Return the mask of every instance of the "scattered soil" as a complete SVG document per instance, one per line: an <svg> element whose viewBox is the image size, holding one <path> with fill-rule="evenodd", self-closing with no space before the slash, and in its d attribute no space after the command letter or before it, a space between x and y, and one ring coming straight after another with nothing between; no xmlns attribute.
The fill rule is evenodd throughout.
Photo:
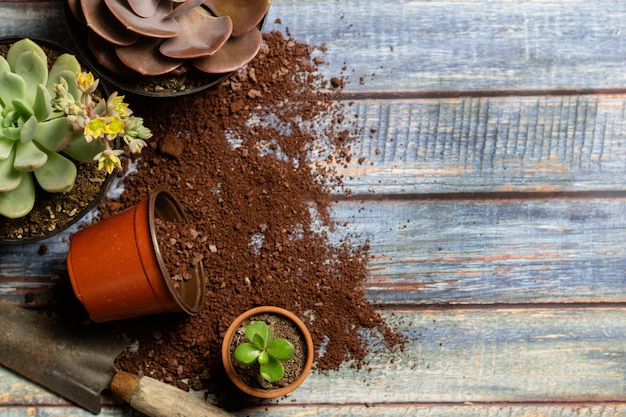
<svg viewBox="0 0 626 417"><path fill-rule="evenodd" d="M267 390L280 389L288 386L294 383L300 376L304 370L307 359L307 350L306 343L301 333L296 325L291 321L282 316L266 314L259 314L244 320L234 333L230 348L232 361L235 372L242 381L247 385L256 388ZM283 338L291 342L294 347L294 357L286 361L281 361L285 369L285 375L278 381L272 383L262 378L260 374L260 367L257 362L249 366L242 365L235 360L233 355L236 348L240 343L249 342L245 335L245 330L248 325L255 321L265 321L274 333L275 338Z"/></svg>
<svg viewBox="0 0 626 417"><path fill-rule="evenodd" d="M273 305L291 310L306 323L312 334L315 350L315 366L320 373L335 370L346 364L360 368L367 363L367 354L376 349L388 351L401 348L404 340L401 334L388 326L377 312L378 306L365 299L362 285L367 276L368 243L333 222L330 213L333 199L330 187L341 188L342 180L331 167L349 162L351 142L357 137L356 121L347 118L344 104L335 99L343 83L324 80L317 71L318 61L312 56L324 50L297 41L279 32L265 33L265 45L255 61L216 88L190 96L169 99L165 101L136 99L131 105L137 115L141 115L155 135L137 163L138 170L124 179L125 190L119 199L105 202L100 209L103 216L137 203L157 188L166 188L179 200L191 222L204 239L202 256L207 277L206 307L196 316L171 315L141 319L128 324L128 335L137 341L138 349L124 353L117 360L117 366L124 370L157 378L185 389L206 389L225 408L245 407L246 402L225 377L220 356L222 339L232 320L248 309L262 305Z"/></svg>

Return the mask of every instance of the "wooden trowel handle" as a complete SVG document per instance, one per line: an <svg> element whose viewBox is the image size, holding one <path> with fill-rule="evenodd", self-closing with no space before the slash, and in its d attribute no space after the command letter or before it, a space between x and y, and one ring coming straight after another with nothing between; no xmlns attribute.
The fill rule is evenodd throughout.
<svg viewBox="0 0 626 417"><path fill-rule="evenodd" d="M151 417L233 417L231 414L210 404L203 400L177 388L149 377L141 377L122 371L118 371L113 378L110 385L110 389L113 393L127 401L133 408Z"/></svg>

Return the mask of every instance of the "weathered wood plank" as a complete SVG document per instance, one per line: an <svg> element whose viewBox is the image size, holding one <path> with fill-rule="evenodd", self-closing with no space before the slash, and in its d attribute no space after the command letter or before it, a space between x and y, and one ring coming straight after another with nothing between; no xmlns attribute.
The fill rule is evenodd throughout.
<svg viewBox="0 0 626 417"><path fill-rule="evenodd" d="M511 199L495 198L436 200L429 199L348 201L339 202L333 206L333 219L346 226L336 230L340 239L348 233L355 233L360 241L369 240L371 247L370 273L365 289L369 299L392 304L468 303L626 302L626 198ZM45 304L54 299L54 286L68 279L64 277L67 237L60 236L45 242L49 251L44 255L36 255L40 244L1 247L0 299L23 304L28 299L30 305Z"/></svg>
<svg viewBox="0 0 626 417"><path fill-rule="evenodd" d="M607 0L600 3L577 0L558 2L516 0L482 1L437 1L398 0L393 3L373 0L274 0L266 29L288 30L296 39L315 45L325 45L327 66L322 66L322 73L328 76L348 75L351 81L346 90L359 91L391 91L416 90L422 93L448 91L494 91L575 90L626 89L626 77L621 59L626 53L626 33L623 29L623 22L626 18L626 4L619 0ZM57 23L63 21L62 2L9 2L0 5L0 14L4 17L0 35L26 34L66 39L66 27Z"/></svg>
<svg viewBox="0 0 626 417"><path fill-rule="evenodd" d="M337 1L333 0L276 0L272 6L270 23L274 18L280 18L283 25L268 25L268 29L288 27L294 37L314 45L326 44L328 51L325 55L329 66L322 71L330 76L338 76L343 65L352 82L347 89L357 91L400 91L410 89L424 92L517 90L625 88L626 79L620 57L625 54L626 36L622 26L626 16L626 4L618 0L597 2L574 0L556 2L515 0L489 1L438 1L400 0L393 3L370 0Z"/></svg>
<svg viewBox="0 0 626 417"><path fill-rule="evenodd" d="M492 192L517 192L625 191L626 187L626 96L594 96L557 97L497 97L481 98L394 100L359 100L347 109L358 116L359 138L352 147L352 162L346 167L338 167L350 189L354 194L402 194Z"/></svg>
<svg viewBox="0 0 626 417"><path fill-rule="evenodd" d="M347 417L352 416L371 417L482 417L626 417L626 406L618 404L594 404L568 405L493 405L471 404L443 406L438 406L419 404L394 404L326 406L315 405L310 407L303 407L298 405L261 407L247 409L243 412L234 413L234 415L244 417L266 417L270 411L272 417L308 417L312 416L327 417ZM0 416L5 417L64 417L93 417L92 413L74 408L37 406L6 409L0 408ZM140 416L130 410L123 410L106 408L98 415L102 417Z"/></svg>
<svg viewBox="0 0 626 417"><path fill-rule="evenodd" d="M527 402L537 408L537 403L562 403L609 402L626 403L626 328L623 324L626 317L626 308L611 308L519 309L513 308L438 310L390 310L385 312L390 322L397 324L410 340L404 351L391 354L384 351L373 353L368 368L358 371L348 366L328 375L314 373L289 397L267 402L284 406L303 406L302 412L310 412L318 407L371 405L375 406L396 403L397 408L412 404L444 407L472 402L501 404ZM0 392L4 392L2 406L28 406L32 404L62 405L63 401L36 387L32 387L11 373L0 379ZM513 412L516 407L506 407ZM570 407L560 406L564 411Z"/></svg>
<svg viewBox="0 0 626 417"><path fill-rule="evenodd" d="M450 201L429 200L346 202L335 204L332 215L340 223L344 222L362 239L368 239L371 246L370 274L366 286L366 294L372 299L389 304L470 303L609 302L626 302L626 199L568 199L526 200L486 199Z"/></svg>

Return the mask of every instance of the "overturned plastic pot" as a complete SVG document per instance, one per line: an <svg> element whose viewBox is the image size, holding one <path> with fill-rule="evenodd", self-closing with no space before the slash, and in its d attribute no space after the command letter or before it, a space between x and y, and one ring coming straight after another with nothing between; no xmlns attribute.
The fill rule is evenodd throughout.
<svg viewBox="0 0 626 417"><path fill-rule="evenodd" d="M156 218L169 222L186 222L186 216L181 206L169 192L160 189L135 206L92 225L72 235L67 260L68 273L75 294L82 303L94 322L104 322L170 312L185 312L194 316L205 304L205 280L202 262L198 262L190 271L191 278L182 282L172 280L160 251L156 230Z"/></svg>

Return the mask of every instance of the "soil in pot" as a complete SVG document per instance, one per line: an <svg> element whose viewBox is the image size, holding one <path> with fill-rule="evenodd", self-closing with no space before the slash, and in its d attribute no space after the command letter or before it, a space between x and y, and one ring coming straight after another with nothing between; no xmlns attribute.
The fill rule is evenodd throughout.
<svg viewBox="0 0 626 417"><path fill-rule="evenodd" d="M248 341L245 337L245 328L251 323L255 321L265 321L273 331L276 338L283 338L291 342L294 347L294 358L282 362L285 369L285 375L281 380L274 382L269 382L261 377L258 362L250 366L245 366L233 360L234 369L236 373L246 385L256 388L266 390L273 390L286 387L294 383L301 375L306 363L307 357L307 349L306 344L298 328L294 323L282 316L269 314L259 314L244 320L235 332L230 348L231 356L236 348L241 342Z"/></svg>
<svg viewBox="0 0 626 417"><path fill-rule="evenodd" d="M155 220L155 228L159 245L160 252L172 280L176 282L188 281L191 277L191 271L197 263L202 261L203 255L196 253L203 243L201 234L191 225L187 223L167 221L157 218Z"/></svg>
<svg viewBox="0 0 626 417"><path fill-rule="evenodd" d="M102 206L102 215L134 204L154 188L165 187L181 201L189 218L205 240L202 245L207 282L207 306L195 317L148 318L139 321L127 332L138 341L137 350L123 354L117 361L119 368L164 380L185 389L207 389L220 398L222 405L236 407L244 405L238 392L226 393L220 354L222 337L234 317L253 307L270 304L291 310L304 321L311 332L316 352L316 368L323 373L347 364L367 370L367 354L376 351L387 352L402 346L403 336L397 329L389 327L375 305L365 297L364 286L368 271L369 246L367 241L350 231L349 225L334 223L330 212L334 199L329 187L341 187L342 179L331 167L350 163L352 142L359 134L358 120L347 108L348 103L336 101L342 83L323 80L317 71L317 65L323 65L322 48L316 48L285 36L278 31L265 34L266 46L251 64L215 89L158 103L144 102L132 103L153 131L155 139L137 163L139 171L125 178L125 190L121 197Z"/></svg>
<svg viewBox="0 0 626 417"><path fill-rule="evenodd" d="M76 181L73 187L70 191L62 193L49 193L39 189L37 193L35 205L32 211L26 216L16 219L10 219L0 216L0 240L9 241L27 241L40 239L62 230L81 218L89 209L93 207L106 191L109 177L105 171L98 170L96 164L77 163L78 171Z"/></svg>

